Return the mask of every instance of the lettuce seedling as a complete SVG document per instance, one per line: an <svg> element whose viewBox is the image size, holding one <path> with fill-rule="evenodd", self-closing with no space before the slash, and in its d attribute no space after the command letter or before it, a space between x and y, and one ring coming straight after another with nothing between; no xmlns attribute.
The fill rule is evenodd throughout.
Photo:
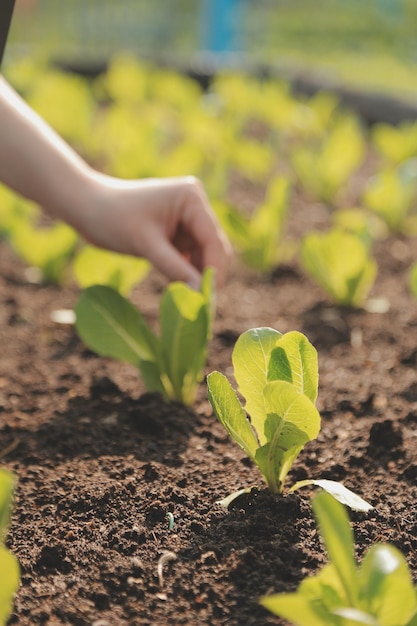
<svg viewBox="0 0 417 626"><path fill-rule="evenodd" d="M236 209L222 205L217 205L217 213L230 239L239 252L245 263L259 272L266 272L273 269L283 256L283 235L287 214L289 190L289 184L286 179L281 177L272 179L268 187L265 200L251 216L246 216Z"/></svg>
<svg viewBox="0 0 417 626"><path fill-rule="evenodd" d="M396 547L383 543L375 544L368 550L359 567L355 561L353 536L348 516L343 506L327 493L320 493L313 500L313 507L327 550L330 561L316 576L310 577L302 581L296 592L272 595L261 598L261 604L273 613L298 626L351 626L355 625L372 626L417 626L417 588L413 585L411 575L405 558Z"/></svg>
<svg viewBox="0 0 417 626"><path fill-rule="evenodd" d="M380 154L391 164L396 165L413 157L417 152L417 123L413 122L405 121L396 126L386 123L381 123L375 124L372 130L372 142Z"/></svg>
<svg viewBox="0 0 417 626"><path fill-rule="evenodd" d="M4 543L9 522L11 503L15 480L13 476L6 470L0 469L0 626L5 626L11 613L14 596L18 588L20 579L20 570L18 562L14 555L5 547Z"/></svg>
<svg viewBox="0 0 417 626"><path fill-rule="evenodd" d="M147 260L120 254L88 245L83 248L77 255L73 263L73 269L74 275L79 286L83 289L93 285L108 285L126 296L130 293L134 286L145 278L150 268L150 264Z"/></svg>
<svg viewBox="0 0 417 626"><path fill-rule="evenodd" d="M339 119L320 147L299 147L294 149L291 159L293 167L298 179L305 188L316 197L325 202L332 202L342 187L346 185L350 177L361 164L365 153L365 143L363 134L355 118L348 117Z"/></svg>
<svg viewBox="0 0 417 626"><path fill-rule="evenodd" d="M282 493L285 479L295 459L306 443L316 437L320 428L320 416L314 404L317 396L318 382L317 352L304 335L295 331L283 335L272 328L256 328L243 333L237 340L232 355L234 374L240 394L246 399L244 409L227 378L217 371L210 373L207 378L209 400L217 417L227 431L259 468L271 493Z"/></svg>
<svg viewBox="0 0 417 626"><path fill-rule="evenodd" d="M371 250L374 241L385 239L388 235L388 229L384 221L375 214L375 212L359 207L351 207L347 208L341 208L332 212L332 223L335 228L357 235L363 242L366 246L368 250Z"/></svg>
<svg viewBox="0 0 417 626"><path fill-rule="evenodd" d="M139 310L127 299L111 287L96 285L83 290L75 308L77 333L87 346L102 356L110 357L133 364L139 369L148 390L158 392L170 400L177 400L187 405L191 404L194 400L198 384L201 380L206 358L208 341L211 335L211 330L214 304L213 289L213 270L206 270L202 279L201 292L195 291L182 282L176 282L169 285L162 296L159 313L160 335L159 337L146 322Z"/></svg>
<svg viewBox="0 0 417 626"><path fill-rule="evenodd" d="M368 247L359 236L335 228L325 233L310 232L303 239L300 252L302 265L307 274L321 286L337 305L355 308L362 307L374 282L377 271L377 265L374 259L370 256Z"/></svg>
<svg viewBox="0 0 417 626"><path fill-rule="evenodd" d="M246 400L243 408L227 377L216 371L207 376L208 397L215 414L231 437L235 440L258 467L270 491L275 494L282 493L285 479L299 453L307 443L317 437L320 429L320 416L315 404L318 391L318 352L301 332L293 331L283 334L271 328L262 327L248 330L239 337L232 352L232 362L239 393ZM367 511L372 507L358 496L339 483L329 480L303 480L294 484L290 491L309 485L316 485L331 493L339 500L356 510ZM239 491L219 503L226 507Z"/></svg>
<svg viewBox="0 0 417 626"><path fill-rule="evenodd" d="M396 168L382 170L369 180L362 196L362 200L365 206L376 213L384 220L391 232L398 233L413 234L417 233L417 216L415 210L415 204L417 196L417 159L410 159Z"/></svg>

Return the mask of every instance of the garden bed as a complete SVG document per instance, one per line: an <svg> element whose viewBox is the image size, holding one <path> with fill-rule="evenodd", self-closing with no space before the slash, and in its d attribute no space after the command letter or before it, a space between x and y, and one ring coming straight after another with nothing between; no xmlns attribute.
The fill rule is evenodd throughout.
<svg viewBox="0 0 417 626"><path fill-rule="evenodd" d="M0 462L19 477L8 544L21 563L22 579L10 624L72 624L82 626L209 624L213 626L263 626L283 623L258 605L259 596L275 591L293 590L303 578L318 571L326 559L312 515L308 488L293 495L273 496L264 490L259 474L213 416L203 383L192 409L168 403L147 393L134 367L97 357L83 346L72 327L51 322L52 310L74 307L79 290L71 284L62 288L28 283L24 267L4 242L0 242ZM416 239L391 237L374 245L379 272L370 296L388 298L389 312L346 311L333 307L295 262L261 278L234 258L226 287L218 294L217 313L206 371L218 370L230 376L231 350L240 333L255 326L271 326L282 332L297 330L304 332L319 351L319 407L323 424L318 439L306 446L289 475L288 484L305 477L338 479L376 507L369 514L351 513L359 558L371 543L389 541L403 552L415 577L417 573L417 341L417 302L408 290L408 270L416 255ZM329 215L323 206L298 197L291 208L290 234L325 225ZM135 291L132 297L151 322L155 322L164 280L153 272ZM215 503L234 490L258 483L260 490L235 501L229 512ZM158 562L165 551L173 553L163 566L163 580L158 575Z"/></svg>

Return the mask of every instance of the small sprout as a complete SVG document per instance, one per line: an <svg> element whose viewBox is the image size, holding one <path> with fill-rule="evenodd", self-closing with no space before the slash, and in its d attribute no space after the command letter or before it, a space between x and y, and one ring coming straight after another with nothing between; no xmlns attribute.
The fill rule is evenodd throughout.
<svg viewBox="0 0 417 626"><path fill-rule="evenodd" d="M171 512L167 512L165 517L167 518L169 522L169 527L168 525L169 530L172 530L174 526L174 522L175 523L173 514Z"/></svg>
<svg viewBox="0 0 417 626"><path fill-rule="evenodd" d="M158 561L157 568L157 573L159 581L159 585L161 589L163 586L164 580L163 573L163 569L166 563L172 560L176 560L177 557L175 553L170 551L165 551L161 556Z"/></svg>

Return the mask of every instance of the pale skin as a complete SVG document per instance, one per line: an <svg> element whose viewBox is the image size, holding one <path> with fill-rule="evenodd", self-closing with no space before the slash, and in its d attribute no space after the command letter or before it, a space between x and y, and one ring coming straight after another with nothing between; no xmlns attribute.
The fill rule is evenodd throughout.
<svg viewBox="0 0 417 626"><path fill-rule="evenodd" d="M199 287L202 271L208 267L214 267L218 286L224 282L227 265L231 252L230 246L214 215L205 192L199 180L192 176L161 179L124 180L105 175L93 169L78 155L21 99L4 78L0 76L0 181L25 197L37 203L51 216L63 220L76 229L84 239L97 246L127 254L145 257L170 280L184 281L195 289Z"/></svg>

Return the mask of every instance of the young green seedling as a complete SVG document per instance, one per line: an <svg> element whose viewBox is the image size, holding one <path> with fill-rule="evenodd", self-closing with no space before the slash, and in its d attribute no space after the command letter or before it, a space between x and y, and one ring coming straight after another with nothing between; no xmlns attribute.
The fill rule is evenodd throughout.
<svg viewBox="0 0 417 626"><path fill-rule="evenodd" d="M337 228L333 229L325 233L313 232L307 234L304 238L301 245L301 262L304 269L327 293L337 305L355 308L363 306L369 291L373 284L377 271L376 261L370 256L368 247L360 237Z"/></svg>
<svg viewBox="0 0 417 626"><path fill-rule="evenodd" d="M20 577L20 568L17 560L11 552L5 547L4 543L9 522L11 502L15 479L8 471L0 469L0 474L0 626L4 626L7 622L12 610L13 599L19 585Z"/></svg>
<svg viewBox="0 0 417 626"><path fill-rule="evenodd" d="M391 232L412 235L417 233L417 217L415 209L415 203L417 196L417 159L409 159L396 168L384 169L369 180L362 197L363 204L382 218Z"/></svg>
<svg viewBox="0 0 417 626"><path fill-rule="evenodd" d="M153 331L137 308L128 300L111 287L95 285L83 291L76 306L76 328L79 335L87 346L102 356L110 357L133 364L139 369L148 390L161 393L166 399L177 400L189 406L194 400L198 384L201 380L206 357L208 341L210 337L213 312L213 270L206 270L203 276L200 292L195 291L183 283L177 282L169 285L162 296L159 315L160 329L160 337Z"/></svg>
<svg viewBox="0 0 417 626"><path fill-rule="evenodd" d="M272 328L262 327L248 330L237 339L232 355L234 374L240 395L246 400L243 408L229 381L224 375L215 371L207 376L208 398L217 417L227 431L259 468L270 491L275 494L282 493L285 480L296 458L306 444L318 435L320 428L320 416L315 404L318 391L318 359L316 350L302 333L293 330L283 335ZM295 484L291 491L307 485L319 485L356 509L367 510L371 507L360 498L335 481L306 480Z"/></svg>
<svg viewBox="0 0 417 626"><path fill-rule="evenodd" d="M90 286L99 284L112 287L123 295L128 296L135 285L143 280L149 271L151 265L147 260L120 254L94 247L89 245L84 247L77 255L73 263L73 271L78 284L82 288L86 288Z"/></svg>
<svg viewBox="0 0 417 626"><path fill-rule="evenodd" d="M339 118L319 148L311 147L296 147L291 156L292 165L299 180L304 187L317 198L326 202L333 202L340 191L347 183L351 175L360 165L363 159L365 151L365 143L362 131L353 117Z"/></svg>
<svg viewBox="0 0 417 626"><path fill-rule="evenodd" d="M259 272L265 272L273 269L283 257L283 235L288 206L289 184L285 178L275 178L269 184L265 200L249 218L236 209L223 205L217 205L217 211L221 221L232 242L236 247L245 263Z"/></svg>
<svg viewBox="0 0 417 626"><path fill-rule="evenodd" d="M378 151L386 160L389 164L396 165L405 161L410 158L414 157L417 152L417 123L413 122L405 121L396 126L386 123L379 123L374 125L371 136L374 145Z"/></svg>
<svg viewBox="0 0 417 626"><path fill-rule="evenodd" d="M373 544L358 567L354 555L353 535L347 514L343 506L327 493L320 493L313 499L313 507L327 550L330 561L316 576L308 578L301 582L296 592L278 594L261 598L261 604L275 614L297 626L360 626L417 626L417 589L413 585L411 576L405 558L397 548L385 543Z"/></svg>

